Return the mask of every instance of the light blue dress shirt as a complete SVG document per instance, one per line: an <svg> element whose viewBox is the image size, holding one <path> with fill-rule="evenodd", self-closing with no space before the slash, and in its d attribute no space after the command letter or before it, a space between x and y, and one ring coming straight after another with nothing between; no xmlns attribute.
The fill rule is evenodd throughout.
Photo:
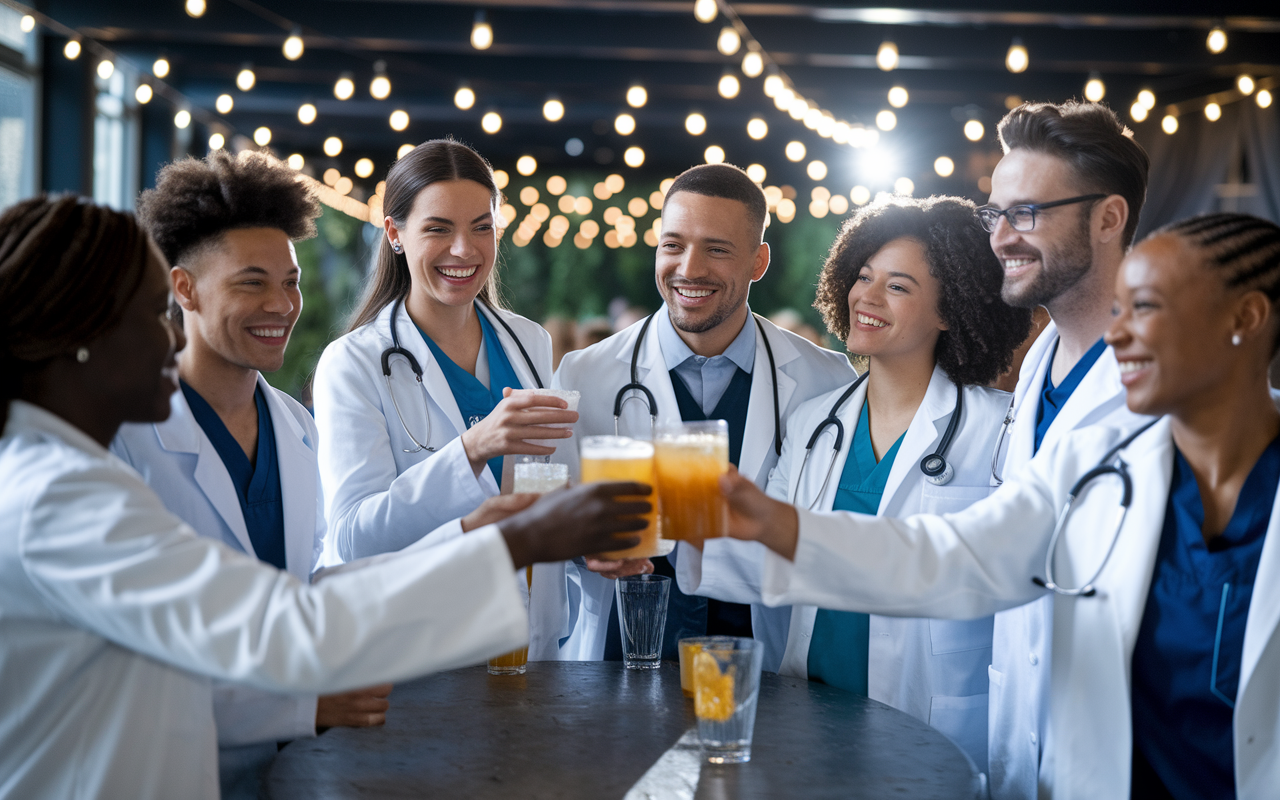
<svg viewBox="0 0 1280 800"><path fill-rule="evenodd" d="M738 335L722 354L710 357L696 355L679 335L671 321L668 309L664 306L658 313L655 322L660 346L668 371L675 370L706 415L712 414L739 368L748 373L753 371L756 345L755 326L749 307L747 319Z"/></svg>

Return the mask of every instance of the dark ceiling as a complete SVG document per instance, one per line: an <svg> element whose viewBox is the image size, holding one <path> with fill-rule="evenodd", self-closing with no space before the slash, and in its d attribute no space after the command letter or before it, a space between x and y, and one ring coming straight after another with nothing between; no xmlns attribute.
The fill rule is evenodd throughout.
<svg viewBox="0 0 1280 800"><path fill-rule="evenodd" d="M547 168L623 168L622 151L633 144L646 150L645 172L671 174L702 160L707 145L721 145L732 163L765 165L771 182L805 183L804 166L784 159L783 145L795 138L832 167L832 187L863 181L856 151L823 138L777 109L762 91L763 76L749 79L738 69L746 48L729 58L716 51L717 34L733 17L802 94L842 119L872 126L892 85L907 87L911 98L881 142L898 160L896 171L939 190L970 194L994 147L994 127L1009 97L1057 101L1079 96L1092 72L1106 81L1106 101L1125 115L1140 88L1153 89L1159 101L1146 126L1157 126L1169 103L1196 112L1214 92L1230 101L1236 76L1247 72L1273 88L1280 79L1280 6L1273 2L1215 3L1211 17L1202 2L1059 2L1047 13L1043 4L1022 2L915 3L911 9L886 9L832 1L726 3L710 25L696 21L691 0L266 0L210 0L202 18L188 17L182 1L52 0L37 5L47 17L101 43L143 70L161 53L174 65L166 83L186 97L198 119L246 135L262 124L273 130L272 148L322 160L321 141L334 134L346 142L336 163L345 174L357 157L370 156L383 172L400 144L450 135L471 143L508 171L519 155L532 154ZM472 48L468 38L478 10L492 25L495 43L484 52ZM1017 37L1029 49L1030 69L1017 75L1004 68L1006 50ZM384 60L393 89L386 101L370 98L368 87L377 60ZM875 51L886 38L898 45L899 68L885 73L875 66ZM282 41L298 25L306 43L305 55L291 63L281 52ZM716 83L727 69L742 81L741 93L731 101L717 95ZM1230 42L1222 54L1209 53L1204 38L1214 24L1224 25ZM542 118L542 105L551 94L564 101L566 116L555 124ZM351 101L335 100L333 82L348 71L358 86ZM642 109L628 109L623 96L633 82L646 86L649 101ZM940 182L931 165L943 153L960 165L950 182ZM465 81L479 97L470 111L454 107L453 92ZM634 114L638 129L627 137L615 133L612 119L623 110ZM754 115L767 120L770 134L759 142L747 138L745 124ZM691 137L683 125L692 110L707 116L707 133ZM969 117L986 124L984 140L972 144L960 132ZM258 81L250 92L236 90L234 76L251 63ZM497 135L482 132L480 118L495 109L505 121ZM400 134L387 121L394 109L407 110L412 123ZM314 102L319 118L305 126L295 116L301 102ZM218 115L213 102L223 92L236 99L230 114ZM564 148L570 137L584 141L584 152L574 158Z"/></svg>

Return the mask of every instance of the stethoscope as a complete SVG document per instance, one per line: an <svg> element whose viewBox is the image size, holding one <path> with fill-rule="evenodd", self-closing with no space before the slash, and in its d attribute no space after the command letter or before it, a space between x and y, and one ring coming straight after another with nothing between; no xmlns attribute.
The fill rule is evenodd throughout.
<svg viewBox="0 0 1280 800"><path fill-rule="evenodd" d="M812 511L826 493L838 455L842 449L845 432L843 424L838 415L840 409L869 376L869 370L861 375L842 393L833 406L828 416L819 423L808 440L791 502L795 503L809 458L818 439L828 426L834 426L836 435L827 471L821 488L807 508ZM954 470L945 457L957 431L963 408L963 387L956 385L956 396L955 407L938 447L922 459L919 466L927 481L936 485L946 485L953 478Z"/></svg>
<svg viewBox="0 0 1280 800"><path fill-rule="evenodd" d="M1057 594L1065 596L1093 597L1096 593L1094 583L1104 569L1115 547L1132 499L1133 487L1126 463L1117 455L1157 422L1159 418L1142 426L1106 453L1096 467L1084 474L1069 490L1067 499L1059 515L1046 552L1045 569L1046 578L1032 577L1032 582ZM1080 587L1075 589L1064 588L1054 581L1053 564L1057 543L1077 498L1089 483L1101 477L1112 474L1119 476L1123 487L1119 520L1107 551L1093 576Z"/></svg>
<svg viewBox="0 0 1280 800"><path fill-rule="evenodd" d="M638 363L640 351L649 327L656 313L645 318L636 340L630 362L630 382L622 387L616 394L613 412L615 427L615 435L620 435L620 418L625 402L641 399L634 395L628 396L628 392L637 391L642 394L651 418L651 427L656 428L658 420L657 405L656 399L651 390L639 381L638 372ZM764 344L771 371L773 400L775 421L775 453L780 456L782 447L782 437L780 421L780 407L776 365L769 340L758 316L752 314Z"/></svg>
<svg viewBox="0 0 1280 800"><path fill-rule="evenodd" d="M1015 411L1016 397L1011 397L997 440L991 463L991 474L994 487L1003 485L1003 480L999 472L999 465L1000 455L1003 448L1008 431L1015 420Z"/></svg>
<svg viewBox="0 0 1280 800"><path fill-rule="evenodd" d="M410 449L401 448L403 453L413 453L422 451L435 452L435 448L421 442L416 438L407 426L395 395L391 378L392 374L390 360L392 356L399 355L405 358L415 377L427 405L427 417L428 427L426 441L430 442L432 431L431 416L429 408L430 399L423 381L423 372L415 356L400 345L397 329L397 315L404 300L398 298L394 303L390 317L390 329L392 345L381 353L381 364L388 391L397 415L406 434L417 447ZM538 372L524 346L511 327L483 301L477 299L477 308L484 307L488 312L487 316L498 322L516 344L539 389L544 388Z"/></svg>

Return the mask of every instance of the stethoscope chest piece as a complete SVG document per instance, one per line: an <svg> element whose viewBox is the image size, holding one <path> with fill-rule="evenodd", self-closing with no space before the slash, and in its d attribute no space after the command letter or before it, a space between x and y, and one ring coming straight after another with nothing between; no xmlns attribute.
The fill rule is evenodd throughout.
<svg viewBox="0 0 1280 800"><path fill-rule="evenodd" d="M941 486L949 483L954 478L954 470L951 464L939 453L932 453L923 458L920 465L920 469L929 483Z"/></svg>

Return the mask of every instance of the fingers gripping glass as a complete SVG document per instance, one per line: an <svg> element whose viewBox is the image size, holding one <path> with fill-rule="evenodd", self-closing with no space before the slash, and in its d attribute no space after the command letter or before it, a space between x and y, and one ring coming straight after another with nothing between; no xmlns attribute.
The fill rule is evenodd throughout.
<svg viewBox="0 0 1280 800"><path fill-rule="evenodd" d="M995 231L1001 217L1005 218L1013 230L1021 232L1029 232L1034 229L1038 212L1046 209L1102 199L1109 195L1103 194L1089 194L1056 201L1043 203L1018 205L1002 210L990 205L980 207L974 211L982 227L990 234Z"/></svg>

